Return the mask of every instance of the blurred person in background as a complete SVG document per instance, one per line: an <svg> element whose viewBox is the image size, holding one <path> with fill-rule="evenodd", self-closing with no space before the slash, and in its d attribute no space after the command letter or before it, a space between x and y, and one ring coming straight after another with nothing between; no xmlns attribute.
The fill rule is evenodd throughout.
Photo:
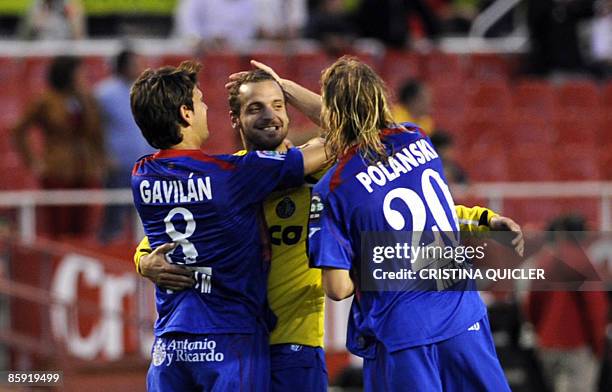
<svg viewBox="0 0 612 392"><path fill-rule="evenodd" d="M480 11L480 0L448 0L443 13L443 29L446 34L453 35L467 35L471 28L472 23Z"/></svg>
<svg viewBox="0 0 612 392"><path fill-rule="evenodd" d="M177 5L174 30L178 36L194 40L204 49L213 50L247 45L250 40L256 38L258 30L257 9L257 0L181 0Z"/></svg>
<svg viewBox="0 0 612 392"><path fill-rule="evenodd" d="M431 141L439 155L442 161L445 175L447 180L450 184L467 184L468 180L467 174L457 162L457 152L454 145L453 137L445 131L437 128L436 131L430 136Z"/></svg>
<svg viewBox="0 0 612 392"><path fill-rule="evenodd" d="M130 106L130 89L133 82L138 76L142 70L142 62L138 55L131 50L127 48L120 51L114 60L113 73L110 77L102 81L96 86L95 95L100 112L101 123L103 128L104 141L106 157L106 170L104 178L104 186L109 189L130 188L131 172L135 162L144 155L153 151L142 137L139 129L133 119ZM133 210L132 206L112 205L106 207L99 237L102 242L108 242L114 239L122 232L127 219Z"/></svg>
<svg viewBox="0 0 612 392"><path fill-rule="evenodd" d="M428 87L420 81L415 79L409 79L401 86L398 92L398 103L393 106L392 111L393 118L399 123L404 122L409 122L413 123L423 130L427 135L431 135L434 128L434 123L431 114L431 94Z"/></svg>
<svg viewBox="0 0 612 392"><path fill-rule="evenodd" d="M54 39L58 40L73 39L81 39L85 37L86 26L83 5L81 0L34 0L27 13L20 25L18 32L19 38L28 39Z"/></svg>
<svg viewBox="0 0 612 392"><path fill-rule="evenodd" d="M577 391L596 391L599 371L605 352L605 339L609 305L607 293L603 291L579 291L575 288L568 287L566 291L532 291L528 295L525 307L527 319L533 324L537 338L536 352L542 366L543 375L549 389L554 392ZM546 269L546 277L551 273L563 273L563 281L573 283L581 277L590 264L579 238L586 229L585 220L582 216L566 215L553 220L548 227L549 235L549 242L536 257L536 267Z"/></svg>
<svg viewBox="0 0 612 392"><path fill-rule="evenodd" d="M527 71L534 74L547 75L552 72L557 73L586 73L586 63L580 48L578 29L579 23L588 18L593 16L594 0L528 0L527 5L527 19L530 41L530 52L528 62Z"/></svg>
<svg viewBox="0 0 612 392"><path fill-rule="evenodd" d="M595 5L595 17L592 22L591 41L591 54L593 61L594 70L598 76L605 78L612 76L612 0L598 0Z"/></svg>
<svg viewBox="0 0 612 392"><path fill-rule="evenodd" d="M351 45L353 41L357 36L357 27L354 22L354 6L348 6L346 0L316 0L310 1L308 21L304 33L305 37L320 41L327 50L333 53L339 52L343 52L345 48Z"/></svg>
<svg viewBox="0 0 612 392"><path fill-rule="evenodd" d="M307 11L306 0L255 0L258 17L258 38L280 40L295 39L300 37L306 21L307 15Z"/></svg>
<svg viewBox="0 0 612 392"><path fill-rule="evenodd" d="M79 58L67 56L58 56L51 62L47 76L49 89L36 99L32 100L24 113L12 130L17 149L25 164L39 180L43 189L86 189L98 185L104 160L102 136L99 126L99 117L94 97L90 92ZM46 207L41 209L42 231L54 237L63 234L75 235L84 234L91 223L88 218L89 208L84 206ZM42 153L36 153L29 142L29 131L35 126L39 128L44 138L44 145Z"/></svg>
<svg viewBox="0 0 612 392"><path fill-rule="evenodd" d="M440 32L439 19L426 0L362 0L358 6L357 15L357 25L361 28L361 36L374 38L379 40L386 45L391 47L402 48L413 44L410 38L409 19L416 15L420 20L427 38L433 40L437 38Z"/></svg>

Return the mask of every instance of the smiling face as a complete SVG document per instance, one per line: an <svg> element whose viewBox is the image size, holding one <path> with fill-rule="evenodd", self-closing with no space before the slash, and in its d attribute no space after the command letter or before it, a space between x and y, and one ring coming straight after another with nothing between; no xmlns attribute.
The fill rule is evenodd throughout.
<svg viewBox="0 0 612 392"><path fill-rule="evenodd" d="M287 135L289 122L283 93L278 83L271 80L270 80L242 84L239 89L240 109L239 117L232 116L232 125L239 130L245 146L249 150L274 150L280 145Z"/></svg>

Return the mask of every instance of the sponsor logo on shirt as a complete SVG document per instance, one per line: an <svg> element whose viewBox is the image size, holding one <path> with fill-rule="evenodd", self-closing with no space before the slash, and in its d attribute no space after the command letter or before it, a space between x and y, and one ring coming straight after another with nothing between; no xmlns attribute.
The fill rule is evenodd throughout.
<svg viewBox="0 0 612 392"><path fill-rule="evenodd" d="M468 331L479 331L480 329L480 324L481 323L477 322L475 324L468 328Z"/></svg>
<svg viewBox="0 0 612 392"><path fill-rule="evenodd" d="M284 197L277 205L276 208L276 212L277 216L283 219L287 219L293 215L296 209L296 206L292 199L288 197Z"/></svg>
<svg viewBox="0 0 612 392"><path fill-rule="evenodd" d="M318 227L311 227L309 231L308 238L310 238L319 231L322 229Z"/></svg>
<svg viewBox="0 0 612 392"><path fill-rule="evenodd" d="M322 211L323 211L324 207L324 206L321 199L319 195L315 194L314 193L311 199L310 214L310 220L314 220L319 219Z"/></svg>
<svg viewBox="0 0 612 392"><path fill-rule="evenodd" d="M276 151L256 151L257 156L261 158L267 159L282 160L280 161L285 160L285 154L282 154Z"/></svg>
<svg viewBox="0 0 612 392"><path fill-rule="evenodd" d="M218 351L216 341L206 338L202 340L195 340L191 341L187 339L168 339L158 338L154 346L152 356L152 362L154 366L159 366L165 363L167 367L177 362L220 362L224 361L224 354Z"/></svg>
<svg viewBox="0 0 612 392"><path fill-rule="evenodd" d="M152 356L152 362L154 366L159 366L165 361L166 355L166 346L162 339L157 339L157 340L154 346Z"/></svg>

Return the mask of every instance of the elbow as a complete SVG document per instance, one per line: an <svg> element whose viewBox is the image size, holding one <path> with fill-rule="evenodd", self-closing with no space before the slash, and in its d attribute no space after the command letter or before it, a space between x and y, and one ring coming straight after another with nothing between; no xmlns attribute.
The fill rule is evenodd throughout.
<svg viewBox="0 0 612 392"><path fill-rule="evenodd" d="M323 278L323 288L327 297L334 301L341 301L351 296L354 291L354 284L348 275L348 271L334 272L328 271L324 271Z"/></svg>
<svg viewBox="0 0 612 392"><path fill-rule="evenodd" d="M354 288L353 286L353 282L349 280L348 282L328 282L323 288L326 296L333 301L341 301L353 295Z"/></svg>
<svg viewBox="0 0 612 392"><path fill-rule="evenodd" d="M326 296L332 300L335 301L341 301L351 296L353 293L352 291L338 290L326 290Z"/></svg>

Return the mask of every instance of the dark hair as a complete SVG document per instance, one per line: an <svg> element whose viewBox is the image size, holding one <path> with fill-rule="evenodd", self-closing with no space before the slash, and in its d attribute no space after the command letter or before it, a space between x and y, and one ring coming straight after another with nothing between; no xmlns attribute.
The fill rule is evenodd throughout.
<svg viewBox="0 0 612 392"><path fill-rule="evenodd" d="M562 239L571 240L578 242L584 238L584 231L587 230L587 226L585 218L578 214L564 214L566 215L561 215L555 218L548 224L547 231L547 240L551 242Z"/></svg>
<svg viewBox="0 0 612 392"><path fill-rule="evenodd" d="M400 88L399 93L399 98L400 102L405 103L410 103L414 98L418 96L422 90L423 86L421 82L415 79L410 79L405 81Z"/></svg>
<svg viewBox="0 0 612 392"><path fill-rule="evenodd" d="M72 56L58 56L53 59L49 67L47 74L47 79L48 83L53 89L61 91L70 91L74 86L74 78L75 72L82 62L79 58Z"/></svg>
<svg viewBox="0 0 612 392"><path fill-rule="evenodd" d="M117 74L124 74L126 73L133 58L135 56L135 52L127 48L120 51L117 55L114 60L113 67L113 71Z"/></svg>
<svg viewBox="0 0 612 392"><path fill-rule="evenodd" d="M436 129L430 137L432 143L435 149L442 149L449 146L453 146L453 138L450 134L445 131L441 129Z"/></svg>
<svg viewBox="0 0 612 392"><path fill-rule="evenodd" d="M182 136L179 125L188 126L180 114L180 109L183 105L193 111L193 91L197 84L197 74L201 68L200 64L190 61L185 61L178 67L166 66L154 70L150 69L145 70L134 83L131 89L130 97L132 114L144 137L151 146L160 149L165 149L182 142Z"/></svg>
<svg viewBox="0 0 612 392"><path fill-rule="evenodd" d="M266 81L272 81L276 82L272 75L260 69L256 69L247 72L243 75L233 84L229 90L229 94L228 101L230 109L230 113L235 116L239 116L241 108L241 104L239 96L239 90L242 85L250 83L254 83Z"/></svg>

